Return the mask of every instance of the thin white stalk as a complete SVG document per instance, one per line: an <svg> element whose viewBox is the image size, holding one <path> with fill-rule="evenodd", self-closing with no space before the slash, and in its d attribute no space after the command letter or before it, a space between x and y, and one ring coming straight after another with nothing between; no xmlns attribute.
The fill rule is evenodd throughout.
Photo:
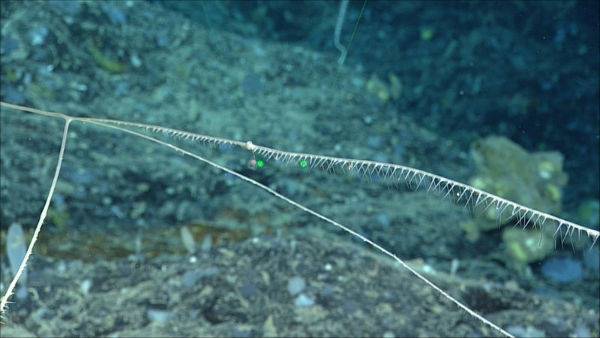
<svg viewBox="0 0 600 338"><path fill-rule="evenodd" d="M340 41L341 32L345 17L348 4L348 0L341 0L338 15L334 32L334 44L336 48L340 51L340 55L338 59L338 63L340 66L343 65L347 54L347 50L345 46L344 47Z"/></svg>
<svg viewBox="0 0 600 338"><path fill-rule="evenodd" d="M8 288L0 300L0 316L4 316L8 308L9 300L13 293L17 283L25 269L28 261L32 253L48 211L55 188L58 180L65 151L68 134L69 125L73 119L65 116L65 122L59 156L51 186L32 238L25 255L19 267Z"/></svg>
<svg viewBox="0 0 600 338"><path fill-rule="evenodd" d="M508 337L515 337L500 327L476 312L460 301L449 294L394 254L361 234L342 224L281 194L269 187L261 183L235 171L204 158L196 154L171 144L143 134L122 127L91 120L87 120L87 122L122 131L150 141L154 142L188 156L208 164L211 166L235 176L259 188L264 190L287 203L321 219L341 229L355 237L370 245L378 251L390 257L415 276L439 293L444 297L454 303L460 308L481 322Z"/></svg>

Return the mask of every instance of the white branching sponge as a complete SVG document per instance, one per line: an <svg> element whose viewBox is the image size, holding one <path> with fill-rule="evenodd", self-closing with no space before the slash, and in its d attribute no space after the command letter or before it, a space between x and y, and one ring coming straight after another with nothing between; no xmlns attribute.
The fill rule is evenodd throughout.
<svg viewBox="0 0 600 338"><path fill-rule="evenodd" d="M367 243L381 253L390 257L422 281L472 316L499 332L507 336L512 335L476 312L443 290L394 254L363 235L338 222L283 195L271 188L242 174L220 165L196 154L143 133L148 132L168 135L174 137L196 141L205 144L234 146L246 150L267 160L273 160L288 163L302 163L306 166L329 171L356 173L363 175L376 174L392 182L403 182L416 189L424 188L438 193L444 198L452 198L457 204L481 208L495 208L498 215L516 219L525 226L533 226L544 227L553 224L556 228L555 234L560 232L564 237L575 233L584 234L590 237L594 246L600 235L598 231L525 206L462 183L421 170L401 165L381 162L324 156L306 153L299 153L284 151L253 144L251 141L244 142L209 136L158 126L114 120L78 117L0 102L0 106L14 110L63 119L65 122L57 164L49 192L31 241L20 266L0 302L0 315L5 314L9 300L19 279L22 275L44 222L58 180L67 142L69 126L72 122L88 123L120 131L161 145L205 163L249 183L298 208L318 218L343 230Z"/></svg>

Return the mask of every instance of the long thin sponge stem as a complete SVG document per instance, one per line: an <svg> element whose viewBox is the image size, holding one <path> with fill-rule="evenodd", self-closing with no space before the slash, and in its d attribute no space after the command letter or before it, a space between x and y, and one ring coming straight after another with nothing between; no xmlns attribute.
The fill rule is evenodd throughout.
<svg viewBox="0 0 600 338"><path fill-rule="evenodd" d="M68 135L69 125L73 119L65 116L65 122L59 155L51 186L37 224L25 255L16 273L8 287L5 293L0 300L0 316L4 316L5 312L7 311L9 300L13 293L17 283L25 269L39 235L50 205L59 176L66 147Z"/></svg>
<svg viewBox="0 0 600 338"><path fill-rule="evenodd" d="M185 155L192 157L218 169L235 176L259 188L264 190L287 203L321 219L345 231L351 235L360 239L373 247L380 252L390 257L414 275L443 296L454 303L469 314L490 327L508 337L514 336L471 309L439 287L394 254L361 234L344 225L281 194L269 187L259 182L237 172L202 157L196 154L149 136L127 129L121 127L90 120L88 122L110 128L119 130L156 143L174 150Z"/></svg>

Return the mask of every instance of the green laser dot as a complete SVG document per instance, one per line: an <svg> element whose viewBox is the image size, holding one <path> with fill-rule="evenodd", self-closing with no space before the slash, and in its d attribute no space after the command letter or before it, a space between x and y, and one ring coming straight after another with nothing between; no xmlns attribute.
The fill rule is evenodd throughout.
<svg viewBox="0 0 600 338"><path fill-rule="evenodd" d="M305 160L301 160L299 163L300 167L302 168L306 168L308 166L308 162Z"/></svg>
<svg viewBox="0 0 600 338"><path fill-rule="evenodd" d="M256 163L256 167L259 169L263 168L265 166L265 162L262 160L257 160Z"/></svg>

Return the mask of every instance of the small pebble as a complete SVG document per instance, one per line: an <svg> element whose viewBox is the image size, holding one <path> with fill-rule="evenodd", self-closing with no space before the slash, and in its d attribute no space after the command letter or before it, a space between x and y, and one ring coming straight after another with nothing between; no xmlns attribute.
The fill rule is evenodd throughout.
<svg viewBox="0 0 600 338"><path fill-rule="evenodd" d="M289 293L293 296L294 296L300 293L304 290L306 286L306 282L303 278L298 276L295 276L289 279L287 288Z"/></svg>
<svg viewBox="0 0 600 338"><path fill-rule="evenodd" d="M314 305L314 300L308 296L304 294L301 294L297 297L296 298L294 303L296 307L310 307Z"/></svg>

